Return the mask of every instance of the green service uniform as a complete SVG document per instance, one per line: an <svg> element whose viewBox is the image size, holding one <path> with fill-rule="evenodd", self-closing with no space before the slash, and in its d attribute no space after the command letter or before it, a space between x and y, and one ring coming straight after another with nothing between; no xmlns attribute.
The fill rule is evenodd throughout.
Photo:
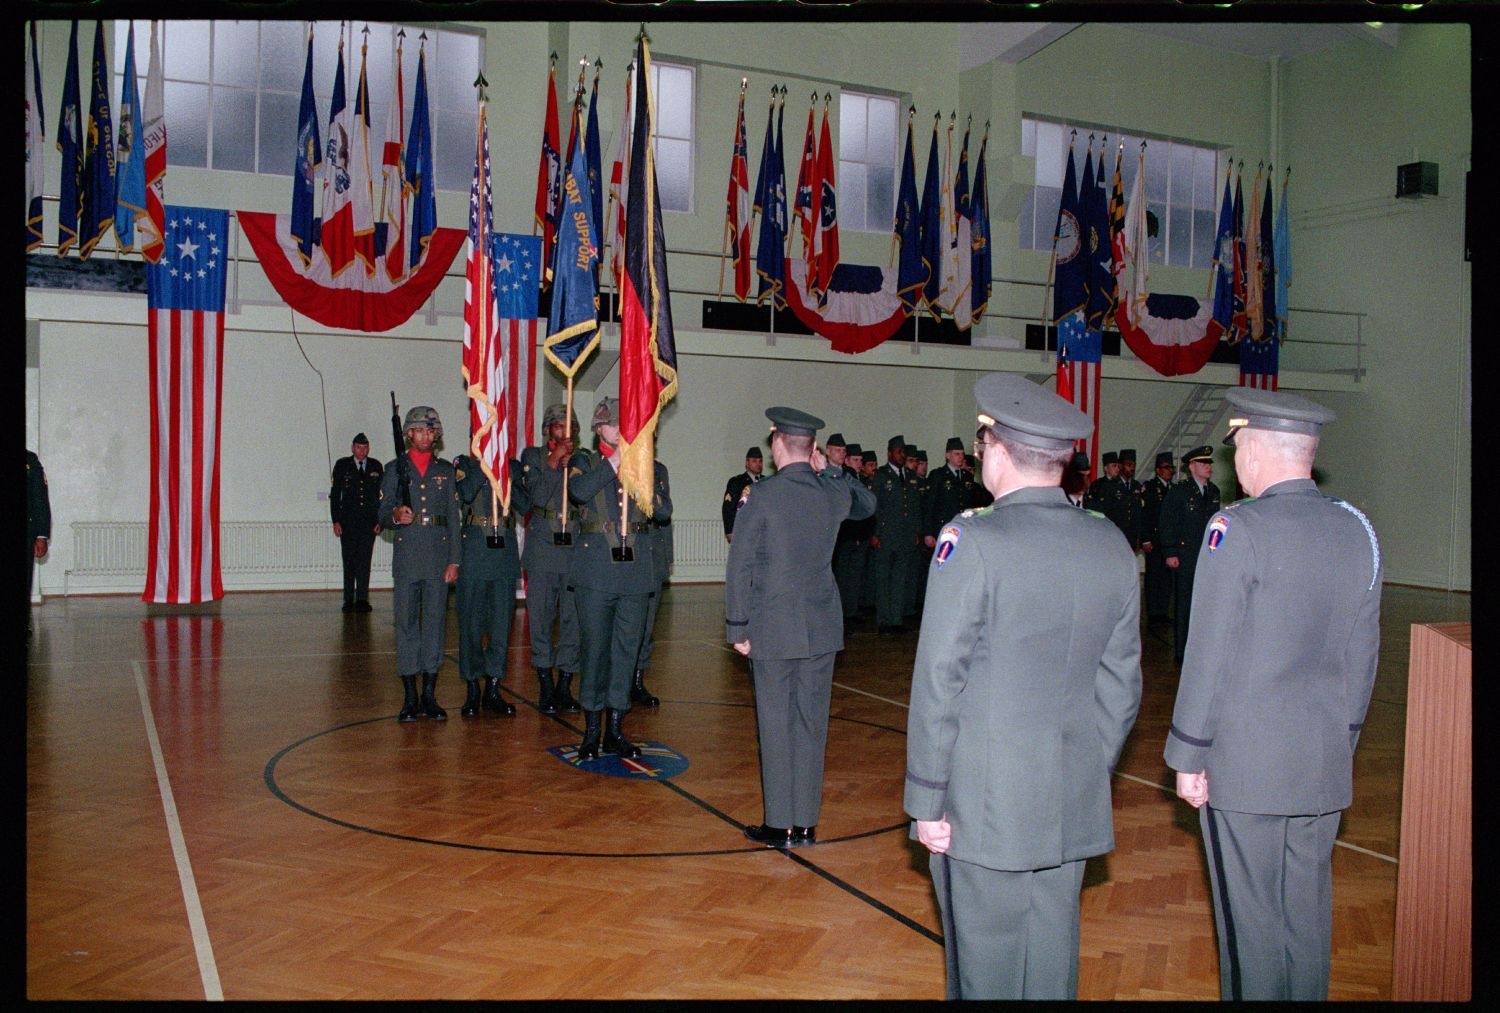
<svg viewBox="0 0 1500 1013"><path fill-rule="evenodd" d="M888 463L877 470L870 485L876 499L874 536L879 542L871 550L876 617L878 627L898 627L902 625L908 574L913 559L915 542L921 526L920 503L908 478L911 473Z"/></svg>
<svg viewBox="0 0 1500 1013"><path fill-rule="evenodd" d="M650 520L630 497L625 532L620 531L621 485L611 463L600 454L581 450L570 461L569 497L578 508L580 532L576 540L570 580L579 617L582 678L578 700L585 711L615 710L622 713L629 710L632 678L645 629L649 600L660 585L651 541L640 539ZM672 508L671 499L658 486L653 504L653 516L669 520ZM623 547L633 549L630 561L615 561L611 550Z"/></svg>
<svg viewBox="0 0 1500 1013"><path fill-rule="evenodd" d="M396 526L392 515L401 504L399 458L386 463L382 480L379 523L394 532L392 571L398 675L437 674L443 656L448 588L443 578L447 565L460 563L462 550L460 535L461 510L453 464L432 453L425 475L420 472L408 453L406 463L410 478L410 501L415 516L410 524Z"/></svg>
<svg viewBox="0 0 1500 1013"><path fill-rule="evenodd" d="M838 527L845 519L867 517L875 508L875 496L855 479L832 467L816 474L807 462L794 462L757 484L739 511L727 565L725 589L726 637L731 644L749 640L755 694L765 826L781 828L816 826L820 812L832 675L836 653L843 648L843 615L831 563Z"/></svg>
<svg viewBox="0 0 1500 1013"><path fill-rule="evenodd" d="M549 672L554 667L570 676L579 670L579 638L577 612L567 583L573 560L573 546L556 544L554 535L564 533L562 521L563 487L566 459L556 469L547 466L548 447L525 447L520 458L519 483L530 503L521 562L527 577L526 600L532 663L536 669ZM576 510L570 511L567 532L577 538ZM554 648L553 630L558 627L558 640Z"/></svg>
<svg viewBox="0 0 1500 1013"><path fill-rule="evenodd" d="M1178 558L1179 566L1174 570L1173 595L1175 617L1174 656L1179 664L1183 661L1188 639L1195 569L1198 559L1198 549L1210 519L1220 507L1220 489L1210 480L1201 489L1192 478L1173 485L1164 499L1159 518L1158 533L1163 560Z"/></svg>
<svg viewBox="0 0 1500 1013"><path fill-rule="evenodd" d="M963 514L943 527L933 560L910 697L904 810L917 821L947 820L953 833L947 854L932 856L931 869L943 919L949 998L1069 999L1076 996L1080 889L1085 860L1113 849L1110 775L1138 710L1141 694L1139 592L1133 554L1107 519L1071 506L1060 487L1015 489L988 508Z"/></svg>
<svg viewBox="0 0 1500 1013"><path fill-rule="evenodd" d="M857 618L868 568L868 537L873 518L867 517L859 520L847 519L839 525L833 557L833 570L842 606L842 614L847 624ZM868 488L856 469L845 466L842 470L849 480L858 483L862 489Z"/></svg>
<svg viewBox="0 0 1500 1013"><path fill-rule="evenodd" d="M1215 907L1220 957L1221 999L1327 1000L1332 920L1332 850L1341 814L1352 802L1353 757L1377 672L1382 565L1376 534L1364 514L1346 502L1322 495L1310 478L1274 484L1257 499L1241 501L1213 515L1199 553L1193 603L1193 628L1164 753L1168 766L1181 772L1206 772L1209 796L1199 811Z"/></svg>
<svg viewBox="0 0 1500 1013"><path fill-rule="evenodd" d="M352 455L338 459L333 469L329 497L331 521L341 528L340 542L343 574L343 602L345 606L368 602L371 564L380 504L383 469L381 462L368 456L360 463Z"/></svg>
<svg viewBox="0 0 1500 1013"><path fill-rule="evenodd" d="M670 525L670 517L653 516L639 536L639 541L648 543L656 569L656 588L648 603L646 623L639 655L634 667L636 671L643 671L649 667L654 648L654 631L664 588L670 574L674 556L673 545L673 535ZM666 500L670 500L669 474L665 465L657 460L654 464L655 481L659 492Z"/></svg>
<svg viewBox="0 0 1500 1013"><path fill-rule="evenodd" d="M508 667L508 648L521 566L516 541L516 518L531 508L527 492L520 483L512 483L510 512L504 513L502 522L496 525L490 482L473 458L461 456L454 459L460 500L465 504L461 562L457 586L457 606L459 625L459 671L464 682L477 682L487 677L503 681ZM493 547L488 543L491 536L499 537L501 544ZM520 472L519 462L511 461L512 475ZM486 632L489 638L488 648L483 644Z"/></svg>
<svg viewBox="0 0 1500 1013"><path fill-rule="evenodd" d="M903 601L903 615L909 615L920 612L924 601L927 576L927 565L930 559L931 550L927 548L922 538L925 533L925 520L929 511L929 495L926 477L921 476L912 468L907 468L908 495L917 506L917 531L911 545L907 574L906 590Z"/></svg>
<svg viewBox="0 0 1500 1013"><path fill-rule="evenodd" d="M733 476L727 481L724 495L721 505L721 518L726 537L733 533L736 515L745 488L760 481L761 477L752 475L747 471Z"/></svg>
<svg viewBox="0 0 1500 1013"><path fill-rule="evenodd" d="M1172 571L1165 566L1159 532L1159 521L1162 505L1172 484L1154 476L1143 485L1141 497L1141 530L1140 543L1145 555L1144 608L1148 621L1164 620L1169 614L1172 591Z"/></svg>

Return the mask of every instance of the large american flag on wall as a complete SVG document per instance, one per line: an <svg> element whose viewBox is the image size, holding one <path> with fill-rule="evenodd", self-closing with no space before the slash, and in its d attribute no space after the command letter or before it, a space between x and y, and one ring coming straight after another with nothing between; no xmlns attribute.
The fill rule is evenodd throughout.
<svg viewBox="0 0 1500 1013"><path fill-rule="evenodd" d="M148 558L144 602L187 604L221 599L219 528L219 462L226 269L224 251L228 225L228 211L169 205L165 209L165 248L159 263L147 266L151 464Z"/></svg>

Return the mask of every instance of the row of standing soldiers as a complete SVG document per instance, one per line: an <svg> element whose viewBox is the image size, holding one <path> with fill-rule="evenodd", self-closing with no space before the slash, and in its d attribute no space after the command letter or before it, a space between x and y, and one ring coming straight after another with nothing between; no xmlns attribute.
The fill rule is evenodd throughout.
<svg viewBox="0 0 1500 1013"><path fill-rule="evenodd" d="M348 507L334 506L340 538L391 527L395 533L392 565L398 672L406 694L399 720L447 719L434 694L443 654L448 583L458 585L459 669L467 694L462 715L516 712L497 690L506 673L516 582L526 570L528 622L542 714L584 712L586 730L578 751L581 759L598 757L600 749L630 758L640 750L625 737L620 722L633 703L655 707L660 701L644 687L660 593L671 565L671 500L666 468L656 461L651 516L631 498L621 527L622 492L615 449L619 441L618 399L604 398L596 409L592 426L601 450L576 449L578 424L562 404L548 405L544 413L545 445L526 448L511 464L510 509L500 505L478 461L462 454L447 462L432 451L443 430L436 411L422 405L405 416L405 457L358 471L378 479L375 516L339 524ZM361 582L346 575L346 611L368 611L368 557ZM341 473L345 458L334 473L335 500L349 499L365 480ZM516 526L526 529L524 553L518 551ZM569 517L563 523L565 474ZM577 699L571 681L581 673Z"/></svg>

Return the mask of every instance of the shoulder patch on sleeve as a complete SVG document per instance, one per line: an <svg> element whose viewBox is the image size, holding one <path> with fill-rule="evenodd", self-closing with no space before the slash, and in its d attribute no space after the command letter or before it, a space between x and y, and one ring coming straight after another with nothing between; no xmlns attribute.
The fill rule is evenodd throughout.
<svg viewBox="0 0 1500 1013"><path fill-rule="evenodd" d="M956 525L951 524L943 527L937 540L934 552L934 562L936 567L939 571L952 556L956 549L962 534L962 529Z"/></svg>
<svg viewBox="0 0 1500 1013"><path fill-rule="evenodd" d="M1215 553L1221 546L1226 536L1230 526L1230 519L1224 512L1218 512L1211 519L1207 529L1208 533L1206 544L1207 550L1210 554Z"/></svg>

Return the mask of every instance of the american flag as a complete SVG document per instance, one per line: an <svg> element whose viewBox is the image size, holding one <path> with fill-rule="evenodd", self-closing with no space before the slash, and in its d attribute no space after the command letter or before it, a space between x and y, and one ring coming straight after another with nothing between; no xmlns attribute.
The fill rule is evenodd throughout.
<svg viewBox="0 0 1500 1013"><path fill-rule="evenodd" d="M509 465L513 425L507 417L504 365L495 295L491 242L493 231L487 115L484 101L479 104L475 168L470 191L462 371L470 404L471 440L470 449L508 511L510 497Z"/></svg>
<svg viewBox="0 0 1500 1013"><path fill-rule="evenodd" d="M498 232L492 236L492 269L498 313L498 327L503 358L497 365L503 370L504 412L512 455L518 447L535 445L534 412L537 337L539 316L538 302L542 265L542 237Z"/></svg>
<svg viewBox="0 0 1500 1013"><path fill-rule="evenodd" d="M144 602L187 604L221 599L219 528L219 444L226 280L224 244L228 228L228 211L169 205L165 209L165 251L160 262L147 268L151 430L151 481L147 571Z"/></svg>

